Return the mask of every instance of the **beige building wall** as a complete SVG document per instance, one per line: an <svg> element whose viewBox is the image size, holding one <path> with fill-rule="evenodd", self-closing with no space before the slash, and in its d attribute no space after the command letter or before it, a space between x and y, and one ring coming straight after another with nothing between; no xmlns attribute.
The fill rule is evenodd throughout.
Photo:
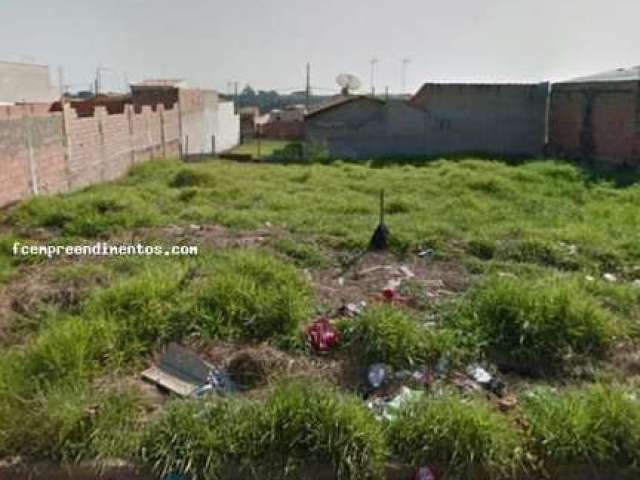
<svg viewBox="0 0 640 480"><path fill-rule="evenodd" d="M52 87L50 80L49 67L45 65L26 64L0 61L0 103L12 103L27 102L32 103L47 102L51 102L55 100L60 96L57 88Z"/></svg>

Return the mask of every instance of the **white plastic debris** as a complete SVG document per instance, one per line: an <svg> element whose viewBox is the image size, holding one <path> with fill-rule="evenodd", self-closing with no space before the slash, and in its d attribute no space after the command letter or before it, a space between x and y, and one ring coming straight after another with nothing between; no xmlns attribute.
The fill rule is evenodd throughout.
<svg viewBox="0 0 640 480"><path fill-rule="evenodd" d="M407 267L403 265L404 266L400 266L400 270L405 276L407 278L412 279L410 278L415 278L415 273L412 271Z"/></svg>
<svg viewBox="0 0 640 480"><path fill-rule="evenodd" d="M486 384L490 383L493 377L487 370L478 365L471 365L467 370L468 375L474 379L477 382L481 384Z"/></svg>
<svg viewBox="0 0 640 480"><path fill-rule="evenodd" d="M607 273L603 275L604 280L608 282L613 283L617 282L618 279L617 278L615 275L610 273Z"/></svg>

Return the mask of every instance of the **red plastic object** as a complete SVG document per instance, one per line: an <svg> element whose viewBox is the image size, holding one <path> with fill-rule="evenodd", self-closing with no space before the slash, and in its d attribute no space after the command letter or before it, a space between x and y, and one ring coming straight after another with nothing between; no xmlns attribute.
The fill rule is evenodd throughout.
<svg viewBox="0 0 640 480"><path fill-rule="evenodd" d="M397 293L393 288L388 288L384 290L383 291L383 297L386 301L391 302L396 299Z"/></svg>
<svg viewBox="0 0 640 480"><path fill-rule="evenodd" d="M378 298L382 302L390 304L405 304L408 302L408 298L399 294L398 291L393 288L386 288Z"/></svg>
<svg viewBox="0 0 640 480"><path fill-rule="evenodd" d="M308 327L306 334L309 342L314 351L321 354L328 353L333 348L339 345L341 338L340 333L335 326L331 323L329 319L325 317L321 317Z"/></svg>

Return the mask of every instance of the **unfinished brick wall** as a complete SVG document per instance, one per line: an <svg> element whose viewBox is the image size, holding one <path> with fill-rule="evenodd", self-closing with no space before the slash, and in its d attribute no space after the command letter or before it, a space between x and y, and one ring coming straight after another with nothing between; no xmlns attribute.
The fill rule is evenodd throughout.
<svg viewBox="0 0 640 480"><path fill-rule="evenodd" d="M133 106L127 105L123 114L109 115L105 107L96 107L93 117L79 117L71 107L65 105L64 112L49 112L49 105L0 107L0 207L34 195L64 192L120 177L134 164L156 158L177 156L179 152L179 109L166 110L159 104L154 112L150 106L143 106L140 113L135 113Z"/></svg>
<svg viewBox="0 0 640 480"><path fill-rule="evenodd" d="M616 166L627 166L640 167L640 82L593 82L591 83L573 83L557 84L553 86L550 103L549 126L549 146L551 154L577 159L601 162Z"/></svg>

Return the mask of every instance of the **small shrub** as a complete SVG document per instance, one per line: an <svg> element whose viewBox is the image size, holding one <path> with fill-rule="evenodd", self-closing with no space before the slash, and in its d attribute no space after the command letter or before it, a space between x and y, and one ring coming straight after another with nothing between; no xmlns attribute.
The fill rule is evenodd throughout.
<svg viewBox="0 0 640 480"><path fill-rule="evenodd" d="M123 279L106 289L97 291L88 301L84 310L88 316L105 317L114 324L117 331L118 344L117 349L123 359L132 358L150 351L157 343L182 336L189 331L189 320L177 317L181 297L180 286L185 274L185 269L174 264L162 262L146 268L132 277Z"/></svg>
<svg viewBox="0 0 640 480"><path fill-rule="evenodd" d="M534 449L550 466L579 465L587 464L600 466L633 467L638 468L640 455L640 403L632 393L618 387L596 385L588 387L559 392L546 388L536 390L525 396L524 412L529 423L534 443Z"/></svg>
<svg viewBox="0 0 640 480"><path fill-rule="evenodd" d="M505 259L523 263L531 263L544 266L560 268L566 270L573 270L577 269L579 265L573 260L568 257L559 247L549 242L545 242L537 240L523 240L521 241L511 241L503 243L500 247L499 252L499 256Z"/></svg>
<svg viewBox="0 0 640 480"><path fill-rule="evenodd" d="M172 180L170 181L169 186L173 188L200 187L210 187L215 186L215 178L210 172L200 171L193 169L183 169L176 173Z"/></svg>
<svg viewBox="0 0 640 480"><path fill-rule="evenodd" d="M411 211L411 205L409 202L402 200L392 200L386 205L385 209L386 213L391 215L403 213L407 213Z"/></svg>
<svg viewBox="0 0 640 480"><path fill-rule="evenodd" d="M260 401L227 400L208 403L174 403L158 423L153 426L145 436L141 453L142 462L153 467L161 476L171 473L186 474L195 480L222 477L228 467L260 473L260 478L293 478L302 466L330 466L338 479L360 479L379 478L387 454L382 428L357 398L342 395L322 385L313 387L302 382L278 386L268 397Z"/></svg>
<svg viewBox="0 0 640 480"><path fill-rule="evenodd" d="M20 455L27 458L39 460L43 458L60 462L77 462L84 459L96 460L100 461L131 457L136 449L141 413L144 403L139 394L133 390L119 390L108 392L92 391L87 383L81 382L71 382L54 386L45 392L38 392L35 396L15 405L11 412L11 418L5 423L1 416L2 433L0 437L0 455Z"/></svg>
<svg viewBox="0 0 640 480"><path fill-rule="evenodd" d="M21 353L20 374L27 378L29 383L34 386L44 386L54 384L59 381L72 378L77 380L94 377L98 374L108 355L112 351L114 338L113 326L108 322L100 319L86 320L77 316L63 319L53 319L50 324L43 328Z"/></svg>
<svg viewBox="0 0 640 480"><path fill-rule="evenodd" d="M460 307L457 314L458 329L469 332L474 332L485 352L503 366L527 373L533 373L557 368L572 354L599 356L606 351L612 339L610 318L607 312L575 286L553 278L547 278L537 282L529 282L511 278L492 277L472 293L468 302Z"/></svg>
<svg viewBox="0 0 640 480"><path fill-rule="evenodd" d="M476 239L469 242L468 241L467 250L469 253L482 260L490 260L494 257L496 249L495 242L487 240L481 239Z"/></svg>
<svg viewBox="0 0 640 480"><path fill-rule="evenodd" d="M366 363L379 362L386 363L396 368L407 368L435 361L452 347L452 340L447 332L433 329L429 329L418 324L416 320L404 311L394 307L385 305L367 309L362 315L352 320L341 322L340 327L344 334L347 345L357 347Z"/></svg>
<svg viewBox="0 0 640 480"><path fill-rule="evenodd" d="M524 469L524 452L522 438L510 423L509 419L494 411L486 401L479 399L464 399L452 394L444 394L434 397L426 398L408 405L400 411L398 418L389 425L387 438L392 452L404 462L415 465L434 464L440 467L455 478L474 478L473 473L479 470L484 472L488 478L513 478Z"/></svg>
<svg viewBox="0 0 640 480"><path fill-rule="evenodd" d="M191 318L196 330L203 336L210 337L265 339L296 334L301 323L307 319L312 310L312 296L311 287L294 266L270 256L256 252L245 251L228 255L215 270L212 276L200 279L194 284L195 306L184 313L187 318Z"/></svg>

